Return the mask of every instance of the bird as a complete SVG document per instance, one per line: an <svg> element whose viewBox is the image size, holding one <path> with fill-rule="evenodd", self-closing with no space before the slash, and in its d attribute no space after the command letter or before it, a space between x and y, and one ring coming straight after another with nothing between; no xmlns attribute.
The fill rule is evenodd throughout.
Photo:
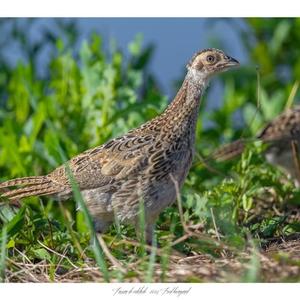
<svg viewBox="0 0 300 300"><path fill-rule="evenodd" d="M144 209L145 223L144 234L146 242L151 244L156 219L165 208L175 202L178 188L182 186L191 166L194 155L195 132L201 98L211 78L218 73L228 70L239 65L238 61L221 50L209 48L196 53L187 64L187 72L180 88L175 97L161 114L123 135L94 148L88 150L74 157L47 175L18 178L0 183L0 195L11 200L20 200L26 197L48 195L60 200L72 198L72 183L68 172L67 165L78 186L85 204L94 222L95 230L101 233L106 232L116 219L121 223L134 224L138 236L140 234L139 213L142 202Z"/></svg>
<svg viewBox="0 0 300 300"><path fill-rule="evenodd" d="M210 157L218 161L226 161L234 158L240 155L245 149L247 143L259 140L268 146L264 152L267 162L280 168L295 182L296 186L300 186L300 174L299 163L297 158L298 154L298 144L300 141L300 105L296 105L293 107L285 110L271 121L253 138L248 139L242 138L221 147L214 152Z"/></svg>

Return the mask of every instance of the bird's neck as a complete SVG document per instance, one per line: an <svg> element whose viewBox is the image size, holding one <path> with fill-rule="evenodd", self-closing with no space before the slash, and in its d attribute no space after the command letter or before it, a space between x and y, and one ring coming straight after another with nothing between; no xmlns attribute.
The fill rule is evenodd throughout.
<svg viewBox="0 0 300 300"><path fill-rule="evenodd" d="M193 70L189 70L182 84L182 85L174 99L169 105L160 117L160 118L167 127L172 127L174 132L178 128L190 127L190 129L194 130L198 115L199 108L202 94L203 94L208 83L208 81L206 77L199 75Z"/></svg>
<svg viewBox="0 0 300 300"><path fill-rule="evenodd" d="M168 134L170 132L174 133L173 137L176 139L179 136L187 134L193 138L195 133L195 129L201 97L208 83L207 78L198 74L195 70L189 70L182 84L182 85L174 99L167 107L164 112L160 115L144 124L140 127L134 130L136 132L155 131L162 134Z"/></svg>
<svg viewBox="0 0 300 300"><path fill-rule="evenodd" d="M193 74L193 71L189 71L184 80L181 87L173 100L166 109L163 115L168 116L173 115L177 115L180 111L180 115L185 115L190 112L197 111L199 107L200 103L200 99L205 90L207 83L207 79L203 79Z"/></svg>

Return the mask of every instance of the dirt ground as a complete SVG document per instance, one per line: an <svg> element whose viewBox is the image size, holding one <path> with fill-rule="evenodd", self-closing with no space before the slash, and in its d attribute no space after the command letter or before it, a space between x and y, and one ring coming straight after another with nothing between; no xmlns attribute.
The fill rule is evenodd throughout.
<svg viewBox="0 0 300 300"><path fill-rule="evenodd" d="M172 255L169 265L164 277L166 282L239 282L243 281L274 282L296 282L300 281L300 234L295 234L286 238L281 238L271 241L265 249L257 250L250 249L235 256L224 253L223 258L215 258L205 254L197 254L185 257ZM42 261L36 264L22 263L18 263L18 271L10 272L6 271L6 282L102 282L103 278L97 267L91 263L82 268L76 268L66 273L56 269L53 273L53 276L49 276L49 265ZM134 275L124 277L123 281L128 282L144 282L143 275L137 271ZM155 282L160 282L162 273L160 264L155 264L154 269L154 274Z"/></svg>

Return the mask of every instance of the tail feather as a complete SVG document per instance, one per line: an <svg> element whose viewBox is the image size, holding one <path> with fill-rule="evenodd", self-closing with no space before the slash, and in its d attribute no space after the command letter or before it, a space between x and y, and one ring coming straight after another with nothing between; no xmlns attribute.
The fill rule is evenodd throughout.
<svg viewBox="0 0 300 300"><path fill-rule="evenodd" d="M244 150L246 145L247 140L243 139L239 139L229 144L223 146L218 149L211 155L211 159L213 159L219 162L226 161L234 158L241 154Z"/></svg>
<svg viewBox="0 0 300 300"><path fill-rule="evenodd" d="M21 185L32 185L41 184L50 180L45 176L30 176L32 177L28 177L18 178L10 180L0 183L0 189Z"/></svg>
<svg viewBox="0 0 300 300"><path fill-rule="evenodd" d="M8 191L2 194L1 196L6 197L10 199L15 198L22 198L27 195L30 196L44 194L45 192L54 193L52 192L56 190L50 185L39 185L35 186L30 186L16 189Z"/></svg>
<svg viewBox="0 0 300 300"><path fill-rule="evenodd" d="M31 196L35 196L48 195L55 194L61 191L61 187L59 186L46 176L38 176L34 177L29 177L19 178L0 183L0 197L6 197L10 200L18 200L27 197ZM9 187L17 187L11 190L6 189ZM1 193L1 189L3 190Z"/></svg>

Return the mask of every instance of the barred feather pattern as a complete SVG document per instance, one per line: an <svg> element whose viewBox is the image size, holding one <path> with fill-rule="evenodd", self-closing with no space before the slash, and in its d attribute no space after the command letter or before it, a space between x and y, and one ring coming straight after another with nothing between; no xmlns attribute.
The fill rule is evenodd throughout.
<svg viewBox="0 0 300 300"><path fill-rule="evenodd" d="M214 152L209 158L220 162L232 159L242 154L247 144L256 140L260 140L268 145L268 146L265 152L265 156L268 162L279 167L291 177L299 186L299 172L295 164L292 148L292 142L300 143L300 106L294 106L294 107L286 110L275 118L265 126L255 138L245 139L240 139L221 147Z"/></svg>
<svg viewBox="0 0 300 300"><path fill-rule="evenodd" d="M179 188L183 184L192 163L194 153L195 131L201 96L205 89L211 76L226 69L226 63L230 67L237 64L237 61L229 57L219 50L213 49L208 49L198 53L188 65L188 71L182 85L174 99L162 114L120 137L113 139L102 145L86 151L73 158L67 163L78 185L87 206L95 221L96 230L104 232L116 217L122 222L137 224L141 200L144 204L146 223L146 240L151 240L151 232L156 218L163 209L175 201L176 197L176 189L173 179L177 180ZM59 167L46 176L40 176L14 179L0 184L0 195L11 200L21 199L28 196L52 195L59 199L69 199L72 195L71 185L65 165ZM216 60L212 63L206 59L207 55L214 56ZM14 188L7 192L6 188Z"/></svg>

